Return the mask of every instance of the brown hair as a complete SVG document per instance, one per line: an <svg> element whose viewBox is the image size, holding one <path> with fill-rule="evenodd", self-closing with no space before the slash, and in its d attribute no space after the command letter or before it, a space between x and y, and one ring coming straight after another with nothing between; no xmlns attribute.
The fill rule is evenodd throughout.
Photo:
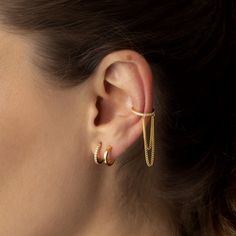
<svg viewBox="0 0 236 236"><path fill-rule="evenodd" d="M151 169L145 168L143 159L138 157L142 151L138 149L132 148L130 158L123 162L120 169L120 177L126 200L132 199L136 196L144 197L141 192L149 191L153 199L163 198L170 207L172 219L177 226L176 234L193 236L220 235L236 235L236 180L235 133L236 129L235 118L235 88L232 81L236 76L236 6L235 1L213 0L180 0L110 1L56 0L52 1L44 0L2 0L0 5L1 19L2 24L20 32L27 32L34 36L38 57L35 57L35 63L55 81L59 84L73 86L79 84L91 75L102 58L109 53L121 49L131 49L135 50L144 56L152 66L155 77L156 88L154 92L158 114L156 131L157 141L158 163ZM139 155L134 155L133 151ZM136 173L132 175L127 173Z"/></svg>

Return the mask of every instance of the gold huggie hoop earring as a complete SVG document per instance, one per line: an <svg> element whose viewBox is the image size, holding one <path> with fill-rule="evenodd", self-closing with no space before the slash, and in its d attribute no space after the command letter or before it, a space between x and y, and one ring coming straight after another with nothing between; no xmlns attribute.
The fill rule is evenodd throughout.
<svg viewBox="0 0 236 236"><path fill-rule="evenodd" d="M108 165L109 166L113 165L114 162L115 161L110 158L109 160L109 156L111 152L112 148L110 145L109 145L104 153L104 163Z"/></svg>
<svg viewBox="0 0 236 236"><path fill-rule="evenodd" d="M100 141L96 148L94 154L94 160L96 164L102 164L103 163L103 159L100 158L99 154L102 144Z"/></svg>
<svg viewBox="0 0 236 236"><path fill-rule="evenodd" d="M145 158L147 166L149 167L153 166L154 162L155 148L155 126L154 122L155 112L153 108L153 112L147 113L142 113L134 110L132 106L131 110L133 113L139 116L142 116L143 135L144 142ZM149 144L148 145L146 134L146 125L145 118L151 116L150 136L149 140ZM150 151L151 149L151 159L149 158L148 151Z"/></svg>

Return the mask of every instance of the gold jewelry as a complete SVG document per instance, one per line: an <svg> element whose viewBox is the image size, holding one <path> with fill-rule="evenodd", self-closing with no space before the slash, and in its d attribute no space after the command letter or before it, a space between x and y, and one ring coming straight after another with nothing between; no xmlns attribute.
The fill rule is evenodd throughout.
<svg viewBox="0 0 236 236"><path fill-rule="evenodd" d="M142 113L134 110L132 106L131 110L133 113L139 116L142 116L143 137L144 141L145 158L147 166L149 167L153 166L154 162L155 146L155 126L154 121L155 113L154 108L152 112L148 113ZM149 140L149 144L147 144L146 129L146 125L145 118L151 116L150 136ZM150 151L151 149L151 159L149 158L148 151Z"/></svg>
<svg viewBox="0 0 236 236"><path fill-rule="evenodd" d="M104 160L99 156L99 154L102 144L100 141L96 148L94 154L94 160L96 164L102 164Z"/></svg>
<svg viewBox="0 0 236 236"><path fill-rule="evenodd" d="M113 160L110 158L109 157L111 153L112 147L109 145L106 149L106 151L104 153L104 163L108 165L109 166L113 165L114 161L114 158Z"/></svg>

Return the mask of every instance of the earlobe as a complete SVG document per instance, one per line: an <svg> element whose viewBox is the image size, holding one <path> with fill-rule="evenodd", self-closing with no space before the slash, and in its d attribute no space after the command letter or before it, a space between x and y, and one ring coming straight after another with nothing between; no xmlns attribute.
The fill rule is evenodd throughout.
<svg viewBox="0 0 236 236"><path fill-rule="evenodd" d="M112 158L115 159L137 140L142 133L142 117L132 112L132 107L138 112L145 113L152 112L153 108L152 99L152 74L148 62L139 54L130 50L122 50L107 55L100 63L95 74L93 75L94 91L97 95L95 107L97 116L93 118L93 138L94 136L91 148L92 153L100 141L102 142L102 147L100 147L100 152L105 153L105 148L111 145L110 155L112 151Z"/></svg>

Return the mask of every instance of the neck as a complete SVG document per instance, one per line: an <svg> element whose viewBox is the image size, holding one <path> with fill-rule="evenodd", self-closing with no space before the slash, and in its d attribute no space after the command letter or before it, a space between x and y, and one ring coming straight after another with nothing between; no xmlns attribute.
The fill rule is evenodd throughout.
<svg viewBox="0 0 236 236"><path fill-rule="evenodd" d="M100 184L102 187L100 192L93 198L96 203L96 208L93 213L88 220L87 224L82 233L80 229L75 236L89 236L93 235L102 236L113 236L128 235L132 236L151 235L156 235L167 236L172 235L169 231L170 228L167 222L165 214L160 207L156 210L155 215L151 214L144 210L144 206L136 200L135 203L136 204L129 205L122 196L120 186L113 184L118 182L115 174L115 169L108 168L105 173ZM155 208L157 205L155 202Z"/></svg>

